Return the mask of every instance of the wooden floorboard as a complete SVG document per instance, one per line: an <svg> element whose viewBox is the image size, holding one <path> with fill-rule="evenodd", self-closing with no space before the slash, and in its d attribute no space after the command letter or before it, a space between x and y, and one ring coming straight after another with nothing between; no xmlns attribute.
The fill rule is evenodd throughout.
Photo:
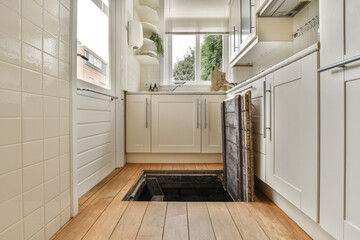
<svg viewBox="0 0 360 240"><path fill-rule="evenodd" d="M79 239L90 240L122 239L127 240L157 240L166 239L170 240L183 239L198 240L202 239L206 240L223 239L230 240L234 239L238 240L287 239L307 240L311 239L303 230L272 202L262 194L257 191L255 203L213 202L127 202L122 200L140 176L144 170L222 170L222 164L128 164L122 169L117 169L110 175L81 198L78 202L81 202L78 215L72 219L55 234L52 239L57 239L75 240Z"/></svg>

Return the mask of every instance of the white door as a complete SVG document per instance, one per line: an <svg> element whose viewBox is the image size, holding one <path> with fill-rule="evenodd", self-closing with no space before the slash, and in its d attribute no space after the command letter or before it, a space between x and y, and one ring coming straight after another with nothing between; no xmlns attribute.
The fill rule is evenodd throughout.
<svg viewBox="0 0 360 240"><path fill-rule="evenodd" d="M112 13L112 9L113 1L99 0L77 0L77 83L72 87L77 88L77 94L74 95L73 104L74 124L73 128L76 139L74 143L75 160L77 163L76 169L77 187L78 197L80 197L88 191L115 169L115 100L105 95L115 95L114 77L112 65L114 56L110 56L110 48L111 36L110 32Z"/></svg>
<svg viewBox="0 0 360 240"><path fill-rule="evenodd" d="M193 95L153 95L152 100L152 152L157 153L200 153L201 151L201 107L200 100L201 102L201 96Z"/></svg>
<svg viewBox="0 0 360 240"><path fill-rule="evenodd" d="M317 59L317 53L315 53L274 72L272 82L270 76L267 84L271 86L271 136L266 136L271 139L270 151L266 151L269 157L267 180L268 184L283 196L315 221L317 221L318 181L318 100Z"/></svg>
<svg viewBox="0 0 360 240"><path fill-rule="evenodd" d="M150 101L150 95L127 95L126 100L126 152L151 152L151 145L150 141L151 133L151 123L150 118L151 114Z"/></svg>
<svg viewBox="0 0 360 240"><path fill-rule="evenodd" d="M222 151L221 116L221 103L224 101L225 97L224 95L203 95L202 98L202 153L221 153Z"/></svg>

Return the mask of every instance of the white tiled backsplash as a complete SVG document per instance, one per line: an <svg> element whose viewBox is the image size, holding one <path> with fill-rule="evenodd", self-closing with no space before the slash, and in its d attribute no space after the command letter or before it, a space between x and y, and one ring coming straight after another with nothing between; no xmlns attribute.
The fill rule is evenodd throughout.
<svg viewBox="0 0 360 240"><path fill-rule="evenodd" d="M70 66L69 62L70 10L71 0L0 0L0 137L0 240L35 239L48 239L63 225L70 219L70 139Z"/></svg>

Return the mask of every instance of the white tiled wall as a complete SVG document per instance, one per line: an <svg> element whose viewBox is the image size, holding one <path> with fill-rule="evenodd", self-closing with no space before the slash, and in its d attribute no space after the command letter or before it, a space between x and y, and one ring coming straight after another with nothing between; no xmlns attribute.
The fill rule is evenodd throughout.
<svg viewBox="0 0 360 240"><path fill-rule="evenodd" d="M148 87L144 87L145 83L149 84L148 85L156 83L159 88L160 84L160 68L159 70L160 65L143 65L142 67L141 65L140 84L140 89L143 91L147 91L148 89Z"/></svg>
<svg viewBox="0 0 360 240"><path fill-rule="evenodd" d="M138 62L134 56L133 50L129 47L128 46L127 65L127 90L130 91L140 91L140 76L141 66Z"/></svg>
<svg viewBox="0 0 360 240"><path fill-rule="evenodd" d="M0 236L0 240L35 239L49 239L70 217L69 137L70 105L70 77L69 52L70 0L0 0Z"/></svg>

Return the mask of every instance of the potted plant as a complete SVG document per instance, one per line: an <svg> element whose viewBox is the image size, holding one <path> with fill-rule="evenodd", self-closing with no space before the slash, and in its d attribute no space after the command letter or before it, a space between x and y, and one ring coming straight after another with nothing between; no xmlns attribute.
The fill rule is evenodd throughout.
<svg viewBox="0 0 360 240"><path fill-rule="evenodd" d="M157 48L157 53L162 55L163 57L164 52L162 40L159 34L155 32L152 32L151 37L150 35L150 40L152 40L155 44Z"/></svg>

